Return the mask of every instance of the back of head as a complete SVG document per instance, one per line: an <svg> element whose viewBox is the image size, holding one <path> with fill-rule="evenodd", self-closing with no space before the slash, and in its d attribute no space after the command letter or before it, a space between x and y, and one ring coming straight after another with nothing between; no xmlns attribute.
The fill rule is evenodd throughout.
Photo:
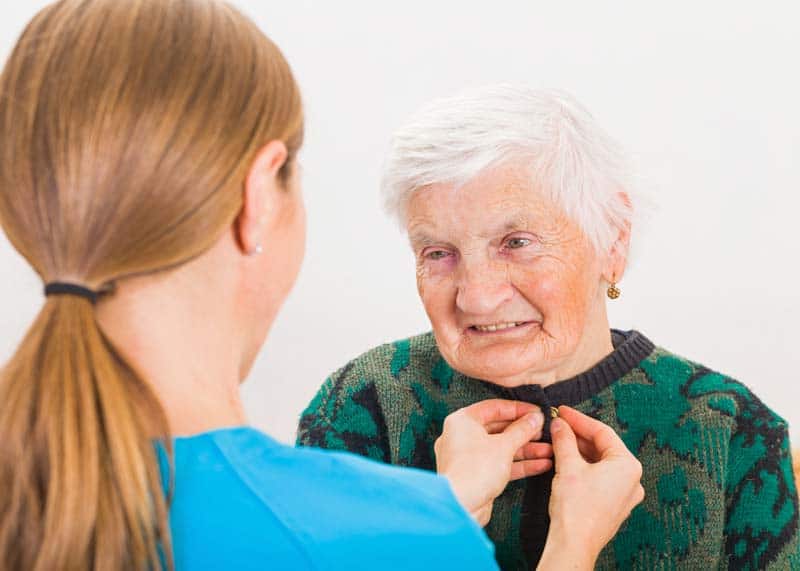
<svg viewBox="0 0 800 571"><path fill-rule="evenodd" d="M299 90L281 52L251 22L227 4L211 0L61 0L42 10L26 27L0 77L0 222L11 242L45 282L72 282L103 292L121 278L164 269L186 262L208 249L232 223L240 208L245 175L258 150L270 140L284 140L289 152L288 168L302 141L303 116ZM98 327L91 302L74 296L50 296L0 379L0 569L158 568L169 563L169 536L161 479L153 439L169 436L164 414L147 383L122 358Z"/></svg>

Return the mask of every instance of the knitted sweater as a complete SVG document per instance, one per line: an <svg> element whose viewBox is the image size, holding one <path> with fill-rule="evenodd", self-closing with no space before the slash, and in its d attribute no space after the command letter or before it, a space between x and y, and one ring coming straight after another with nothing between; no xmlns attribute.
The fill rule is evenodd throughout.
<svg viewBox="0 0 800 571"><path fill-rule="evenodd" d="M656 347L639 332L613 332L615 351L587 372L543 388L537 385L508 389L465 376L451 368L439 354L432 332L378 347L353 360L327 379L300 419L298 444L353 452L387 463L435 470L434 442L441 432L444 418L455 410L488 398L517 399L541 405L546 415L545 440L549 439L549 406L567 404L611 426L642 463L646 497L599 556L597 569L800 569L800 539L797 492L793 478L787 424L739 382ZM540 558L549 523L547 509L552 473L510 483L496 501L486 532L495 544L497 561L504 570L533 569Z"/></svg>

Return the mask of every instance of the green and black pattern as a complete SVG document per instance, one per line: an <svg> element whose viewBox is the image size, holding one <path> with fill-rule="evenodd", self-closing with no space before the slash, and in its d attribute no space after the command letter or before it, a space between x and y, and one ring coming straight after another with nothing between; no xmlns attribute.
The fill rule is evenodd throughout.
<svg viewBox="0 0 800 571"><path fill-rule="evenodd" d="M354 452L382 462L435 470L433 443L440 433L445 416L460 408L488 398L517 398L547 407L568 404L612 426L642 463L646 497L598 559L597 569L781 569L800 569L800 532L798 528L798 496L792 472L787 424L740 383L654 346L642 334L615 332L615 352L589 372L545 388L536 386L506 389L464 376L451 368L438 353L432 333L378 347L357 358L328 378L300 419L298 444ZM549 523L546 510L551 474L511 483L495 503L492 519L485 530L495 544L497 560L504 570L535 568Z"/></svg>

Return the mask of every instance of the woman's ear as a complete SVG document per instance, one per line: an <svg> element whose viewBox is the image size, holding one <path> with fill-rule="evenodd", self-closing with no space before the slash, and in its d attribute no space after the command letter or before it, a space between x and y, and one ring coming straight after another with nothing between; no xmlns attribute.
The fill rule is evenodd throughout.
<svg viewBox="0 0 800 571"><path fill-rule="evenodd" d="M617 235L607 254L606 261L603 271L603 277L607 283L615 283L621 280L625 272L630 243L631 231L631 223L628 218L618 230ZM631 206L631 201L627 194L621 192L618 196L630 210Z"/></svg>
<svg viewBox="0 0 800 571"><path fill-rule="evenodd" d="M275 214L275 193L283 191L281 182L279 178L279 171L286 161L288 156L287 148L282 141L273 140L262 148L257 154L248 172L244 185L242 207L237 219L235 231L238 243L244 254L251 254L258 253L262 247L270 217Z"/></svg>

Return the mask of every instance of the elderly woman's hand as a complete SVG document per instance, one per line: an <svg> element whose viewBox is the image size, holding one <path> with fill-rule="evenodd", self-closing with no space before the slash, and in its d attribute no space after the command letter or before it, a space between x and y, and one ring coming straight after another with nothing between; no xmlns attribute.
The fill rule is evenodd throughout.
<svg viewBox="0 0 800 571"><path fill-rule="evenodd" d="M472 516L484 527L490 519L493 501L505 488L509 481L543 473L552 468L552 448L548 443L531 442L540 438L544 419L539 407L526 403L495 399L480 402L454 412L445 419L442 435L436 440L434 447L438 472L449 479L457 498Z"/></svg>
<svg viewBox="0 0 800 571"><path fill-rule="evenodd" d="M539 570L560 569L593 569L596 558L630 514L631 510L644 499L644 490L640 482L642 471L641 465L618 436L610 427L571 408L563 406L558 409L560 418L552 420L551 431L556 462L556 473L553 483L549 509L551 521L546 547L539 565Z"/></svg>

